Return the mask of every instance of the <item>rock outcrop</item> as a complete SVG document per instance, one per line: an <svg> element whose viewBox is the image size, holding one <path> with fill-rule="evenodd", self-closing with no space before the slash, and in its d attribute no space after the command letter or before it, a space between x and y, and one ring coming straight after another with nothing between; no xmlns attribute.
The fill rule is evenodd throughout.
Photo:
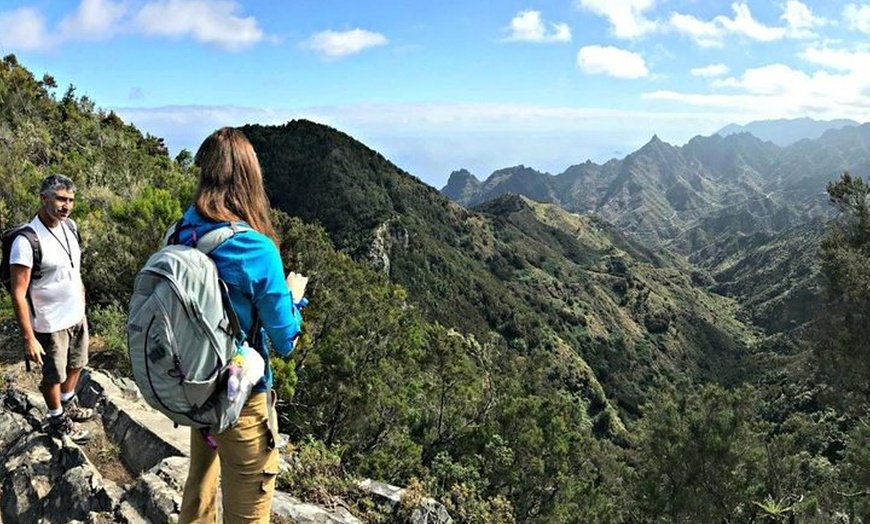
<svg viewBox="0 0 870 524"><path fill-rule="evenodd" d="M124 472L119 483L100 471L82 447L68 439L49 436L44 430L45 410L41 395L7 380L0 407L0 523L125 523L176 522L188 464L188 428L175 428L170 420L144 404L134 383L126 379L118 379L98 371L84 371L80 380L78 395L82 405L95 408L100 415L98 420L86 423L104 438L105 451L91 450L91 455L104 453L103 470L108 465ZM287 493L277 491L273 504L273 518L301 524L362 524L344 507L329 509L301 501ZM413 521L422 524L448 523L452 520L444 509L429 499ZM373 497L392 492L392 505L399 501L395 494L401 492L400 488L368 481L360 487L370 486ZM288 464L288 457L283 457L282 463Z"/></svg>

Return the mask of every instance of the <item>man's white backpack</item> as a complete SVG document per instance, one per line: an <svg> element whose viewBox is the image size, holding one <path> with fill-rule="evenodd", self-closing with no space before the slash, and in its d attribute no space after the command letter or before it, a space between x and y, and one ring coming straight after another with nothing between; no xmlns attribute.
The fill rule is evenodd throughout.
<svg viewBox="0 0 870 524"><path fill-rule="evenodd" d="M246 380L244 388L233 401L227 396L227 384L233 357L245 341L245 336L234 313L225 284L219 279L216 266L208 255L223 242L239 232L250 228L233 224L215 229L202 236L193 247L168 243L182 224L178 223L166 236L167 245L150 257L135 279L133 294L129 304L127 325L128 347L134 378L147 403L167 416L177 424L219 433L236 423L253 385ZM247 351L258 356L257 351Z"/></svg>

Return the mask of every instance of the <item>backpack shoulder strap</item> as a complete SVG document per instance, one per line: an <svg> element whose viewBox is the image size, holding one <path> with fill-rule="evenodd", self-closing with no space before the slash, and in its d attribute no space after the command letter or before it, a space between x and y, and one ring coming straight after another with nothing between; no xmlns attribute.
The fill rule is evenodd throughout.
<svg viewBox="0 0 870 524"><path fill-rule="evenodd" d="M39 238L33 227L28 224L21 227L15 236L24 236L28 241L32 250L33 264L31 268L31 280L40 279L42 275L41 266L42 253Z"/></svg>
<svg viewBox="0 0 870 524"><path fill-rule="evenodd" d="M232 222L216 228L210 231L195 241L195 248L209 256L221 244L239 232L253 230L253 228L239 223ZM242 329L230 297L228 288L224 280L219 280L222 299L231 329L239 342L246 340L246 335Z"/></svg>
<svg viewBox="0 0 870 524"><path fill-rule="evenodd" d="M71 218L68 218L63 221L66 225L74 235L77 241L81 243L81 239L76 224Z"/></svg>
<svg viewBox="0 0 870 524"><path fill-rule="evenodd" d="M239 232L254 230L250 227L237 222L232 222L227 225L215 228L196 240L195 247L204 253L208 255L224 242Z"/></svg>

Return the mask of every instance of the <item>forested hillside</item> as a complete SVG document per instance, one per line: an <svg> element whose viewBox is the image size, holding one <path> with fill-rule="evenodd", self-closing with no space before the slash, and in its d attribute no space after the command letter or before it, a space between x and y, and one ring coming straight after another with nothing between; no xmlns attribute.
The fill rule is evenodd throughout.
<svg viewBox="0 0 870 524"><path fill-rule="evenodd" d="M389 278L409 291L409 301L419 306L425 318L479 337L495 333L520 354L535 352L546 361L566 348L575 368L591 368L592 374L581 379L592 384L580 393L596 405L602 402L618 406L622 416L634 417L659 376L672 383L676 379L723 381L750 351L754 333L734 318L734 303L692 285L692 276L666 254L659 254L625 237L616 228L593 216L577 216L515 196L506 196L471 211L461 208L344 133L305 120L274 127L245 126L261 160L274 206L303 219L322 223L336 245L362 260L373 259ZM595 398L599 383L604 386L607 399ZM605 434L612 432L611 422L601 421Z"/></svg>
<svg viewBox="0 0 870 524"><path fill-rule="evenodd" d="M807 338L767 336L735 317L739 302L709 291L710 273L692 270L680 257L638 243L604 219L508 195L472 211L457 205L344 133L300 120L276 127L245 126L263 164L286 267L311 275L304 338L290 360L275 360L281 428L300 451L299 473L280 480L302 499L328 501L338 494L367 522L390 521L360 496L352 481L364 475L407 486L441 500L460 523L831 522L843 516L850 522L870 521L870 431L867 424L867 363L860 313L870 301L863 282L868 280L866 187L850 178L830 188L842 213L837 229L826 229L820 271L833 283L820 296L834 305ZM160 138L146 135L68 87L60 91L48 74L39 79L9 55L0 67L0 226L4 228L29 218L36 208L36 186L47 173L64 172L78 183L75 217L81 231L96 364L123 370L125 310L135 273L188 202L198 173L187 150L171 158ZM733 279L747 295L756 284L735 266ZM0 314L10 322L9 296L1 293ZM725 252L711 255L726 272Z"/></svg>

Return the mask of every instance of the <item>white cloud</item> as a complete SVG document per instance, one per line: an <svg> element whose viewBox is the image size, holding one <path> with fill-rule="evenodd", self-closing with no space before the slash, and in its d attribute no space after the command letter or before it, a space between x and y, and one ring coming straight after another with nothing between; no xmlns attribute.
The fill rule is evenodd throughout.
<svg viewBox="0 0 870 524"><path fill-rule="evenodd" d="M714 81L713 87L729 87L742 89L752 94L775 95L798 91L795 87L802 86L807 86L808 75L802 71L793 69L785 64L772 64L757 68L749 69L739 78L733 77Z"/></svg>
<svg viewBox="0 0 870 524"><path fill-rule="evenodd" d="M747 70L739 77L715 80L711 87L727 89L732 92L704 93L691 93L664 90L644 94L643 99L676 102L705 108L731 110L738 108L755 119L806 116L825 119L837 118L870 119L870 102L865 95L870 89L870 72L865 68L841 74L833 74L826 71L805 72L783 64L772 64Z"/></svg>
<svg viewBox="0 0 870 524"><path fill-rule="evenodd" d="M53 45L54 40L47 30L44 17L37 10L30 8L21 8L16 10L7 12L0 12L0 44L5 48L29 51L48 49Z"/></svg>
<svg viewBox="0 0 870 524"><path fill-rule="evenodd" d="M110 0L82 0L81 4L73 14L65 17L59 24L60 41L95 40L107 39L120 32L120 24L127 11L127 5L120 3L114 3Z"/></svg>
<svg viewBox="0 0 870 524"><path fill-rule="evenodd" d="M48 27L42 13L35 9L25 8L7 12L0 12L0 44L11 49L32 50L47 50L68 42L107 39L122 33L135 33L176 38L189 37L201 43L216 45L225 49L239 49L262 41L265 36L256 19L238 15L241 5L231 0L149 0L137 11L131 10L132 2L107 0L81 0L75 11L67 15L53 28Z"/></svg>
<svg viewBox="0 0 870 524"><path fill-rule="evenodd" d="M382 34L357 28L352 30L342 32L327 30L315 34L302 43L303 47L316 51L329 58L338 58L358 53L368 48L388 44L388 39Z"/></svg>
<svg viewBox="0 0 870 524"><path fill-rule="evenodd" d="M714 22L705 22L693 16L679 13L673 13L670 18L670 25L680 33L688 36L693 39L696 43L702 47L717 47L721 46L725 31L718 25Z"/></svg>
<svg viewBox="0 0 870 524"><path fill-rule="evenodd" d="M729 69L725 64L717 63L719 64L712 64L707 66L691 69L690 72L693 76L708 77L717 77L722 76L728 73Z"/></svg>
<svg viewBox="0 0 870 524"><path fill-rule="evenodd" d="M797 0L788 0L783 9L784 11L780 18L786 22L788 35L793 38L812 38L817 35L812 30L817 27L828 25L831 21L814 15L809 7L803 3Z"/></svg>
<svg viewBox="0 0 870 524"><path fill-rule="evenodd" d="M843 71L870 71L870 52L866 51L857 51L837 50L826 48L810 47L801 52L799 56L806 61L828 68Z"/></svg>
<svg viewBox="0 0 870 524"><path fill-rule="evenodd" d="M735 2L730 5L734 13L733 19L722 14L707 22L692 15L680 13L672 13L669 20L669 27L679 33L689 37L702 47L721 47L727 35L736 35L762 42L769 42L789 38L813 38L817 36L812 29L831 24L830 20L815 15L807 5L798 0L789 0L781 6L783 12L779 19L785 24L781 26L769 26L761 23L754 18L746 1ZM870 20L870 11L867 18Z"/></svg>
<svg viewBox="0 0 870 524"><path fill-rule="evenodd" d="M567 24L563 23L549 23L553 30L549 31L547 25L542 19L540 11L527 10L519 13L511 20L510 29L511 34L505 39L506 41L543 43L550 42L571 42L571 31Z"/></svg>
<svg viewBox="0 0 870 524"><path fill-rule="evenodd" d="M870 5L847 4L844 8L843 13L843 17L846 21L850 29L857 30L866 34L870 34Z"/></svg>
<svg viewBox="0 0 870 524"><path fill-rule="evenodd" d="M655 0L579 0L578 5L582 8L604 17L608 19L612 27L613 34L617 37L631 39L636 38L655 31L657 27L656 22L645 17L645 13L655 6Z"/></svg>
<svg viewBox="0 0 870 524"><path fill-rule="evenodd" d="M577 57L577 63L584 71L590 74L601 74L619 78L632 79L646 77L649 73L643 57L636 53L610 46L602 46L594 45L582 47L579 51Z"/></svg>
<svg viewBox="0 0 870 524"><path fill-rule="evenodd" d="M145 5L135 17L134 22L138 28L146 34L159 36L178 37L190 37L202 43L217 45L226 49L239 49L259 42L264 39L264 34L254 17L242 17L236 14L241 6L234 1L180 0L159 0Z"/></svg>
<svg viewBox="0 0 870 524"><path fill-rule="evenodd" d="M767 42L781 39L786 36L786 32L785 28L779 27L770 27L762 24L754 19L749 8L748 4L735 2L731 6L735 14L734 19L723 16L717 16L714 20L720 24L726 30L731 33L744 36L757 41Z"/></svg>

